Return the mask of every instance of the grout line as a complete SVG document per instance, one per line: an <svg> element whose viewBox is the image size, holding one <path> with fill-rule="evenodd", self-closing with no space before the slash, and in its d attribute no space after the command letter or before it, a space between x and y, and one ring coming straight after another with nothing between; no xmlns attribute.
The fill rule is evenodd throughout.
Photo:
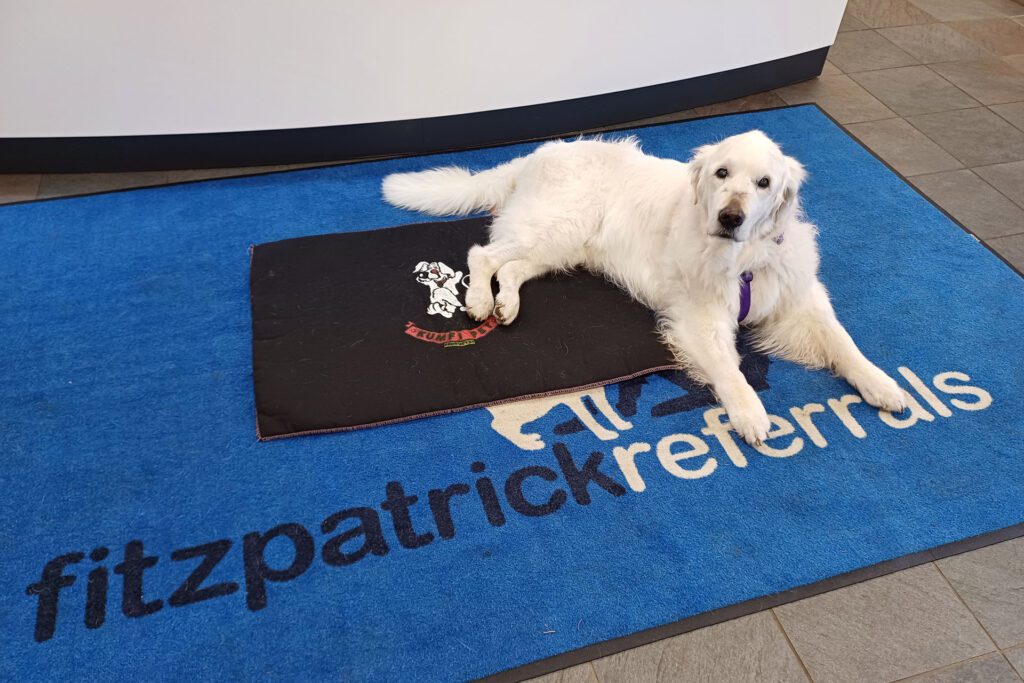
<svg viewBox="0 0 1024 683"><path fill-rule="evenodd" d="M589 665L594 679L597 683L601 683L601 679L597 672L596 667L594 664L595 660L591 660L587 663Z"/></svg>
<svg viewBox="0 0 1024 683"><path fill-rule="evenodd" d="M909 66L924 65L924 63L916 56L912 54L890 39L876 29L873 29L877 35L881 37L889 44L915 61L915 64L903 66ZM910 24L899 26L889 26L877 27L880 29L887 28L903 28L911 26L915 26L928 25L927 24ZM903 67L890 67L893 68L905 68Z"/></svg>
<svg viewBox="0 0 1024 683"><path fill-rule="evenodd" d="M873 27L868 27L867 29L883 39L893 47L915 61L915 63L898 66L870 69L856 70L848 72L841 69L846 76L855 73L862 73L874 71L881 71L893 68L906 68L904 67L923 65L917 57L911 54L895 43L879 33L877 28ZM898 28L896 27L877 27L880 28ZM825 60L830 61L828 57L827 55Z"/></svg>
<svg viewBox="0 0 1024 683"><path fill-rule="evenodd" d="M891 681L890 683L899 683L912 681L922 676L948 671L960 666L966 663L978 660L992 655L994 652L987 652L933 669L917 673ZM997 649L996 653L1002 654Z"/></svg>
<svg viewBox="0 0 1024 683"><path fill-rule="evenodd" d="M974 174L1000 194L1008 199L1011 203L1024 209L1024 205L1003 192L997 187L993 185L985 178L976 172L975 171L976 168L989 168L993 166L998 166L1015 163L1021 163L1021 161L999 162L995 164L988 164L980 166L972 167L970 169Z"/></svg>
<svg viewBox="0 0 1024 683"><path fill-rule="evenodd" d="M1024 207L989 182L979 174L975 172L975 168L985 168L986 166L999 165L1002 164L993 164L989 165L976 167L966 167L962 169L954 169L946 171L931 172L922 174L908 175L907 178L920 178L947 173L966 171L970 172L979 180L1008 201L1014 206L1024 209ZM998 239L1002 237L1009 237L1022 233L1010 233L1012 234L994 236L990 238L978 238L988 242L988 239ZM912 184L934 201L940 203L938 199L933 197L927 192L912 182ZM1000 162L1003 163L1018 163L1016 162Z"/></svg>
<svg viewBox="0 0 1024 683"><path fill-rule="evenodd" d="M990 187L1000 195L1007 199L1010 203L1023 209L1024 207L997 187L993 185L984 177L974 171L974 168L969 167L968 170L969 170L984 183ZM1003 163L1018 163L1016 162L1001 162L998 164L992 164L987 166L1000 165ZM985 168L983 166L975 168Z"/></svg>
<svg viewBox="0 0 1024 683"><path fill-rule="evenodd" d="M924 131L918 128L907 117L901 117L910 125L927 139L951 156L957 161L962 164L964 168L970 169L971 166L958 157L951 151L932 138ZM1012 127L1014 127L993 111L989 110L987 106L983 104L977 107L970 107L949 111L967 111L979 109L984 109ZM929 114L911 115L914 116L931 116L937 114L941 114L946 112L935 112ZM995 164L1004 163L1012 163L1016 161L1021 161L1022 159L1003 161ZM983 164L986 165L996 165L994 164Z"/></svg>
<svg viewBox="0 0 1024 683"><path fill-rule="evenodd" d="M1017 124L1011 121L1005 116L994 109L993 107L1017 104L1024 104L1024 101L1016 101L1014 102L1002 102L985 105L990 111L1013 127L1024 132L1024 128ZM1011 163L1009 162L999 162L1002 163Z"/></svg>
<svg viewBox="0 0 1024 683"><path fill-rule="evenodd" d="M982 102L946 78L940 73L932 69L930 65L924 65L924 67L941 80L958 91L969 99L985 106ZM948 63L955 63L963 60L956 60L953 62ZM967 109L971 107L963 107Z"/></svg>
<svg viewBox="0 0 1024 683"><path fill-rule="evenodd" d="M982 240L987 243L989 243L995 240L1000 240L1005 238L1016 237L1024 235L1024 232L1020 232L1007 235L1003 235Z"/></svg>
<svg viewBox="0 0 1024 683"><path fill-rule="evenodd" d="M911 114L912 116L923 115L978 108L986 106L968 93L964 91L937 72L930 68L929 64L920 64L901 67L891 67L882 69L854 72L858 74L865 73L877 73L897 69L912 68L918 66L926 69L948 85L952 87L976 104L964 107L954 107L932 112L924 112L917 114ZM895 111L891 106L882 100L865 86L851 76L849 77L863 89L878 100L889 109ZM905 118L905 115L896 113L901 118Z"/></svg>
<svg viewBox="0 0 1024 683"><path fill-rule="evenodd" d="M1024 680L1024 677L1022 677L1020 672L1017 671L1012 662L1010 662L1004 651L1000 649L999 653L1010 669L1019 679Z"/></svg>
<svg viewBox="0 0 1024 683"><path fill-rule="evenodd" d="M932 564L943 579L976 622L988 638L998 652L1000 649L992 636L978 617L945 574L937 562L933 561Z"/></svg>
<svg viewBox="0 0 1024 683"><path fill-rule="evenodd" d="M813 683L814 680L810 673L808 668L799 654L795 646L776 613L775 608L772 608L768 610L771 614L775 622L786 641L790 649L796 658L802 669L807 677L807 679Z"/></svg>

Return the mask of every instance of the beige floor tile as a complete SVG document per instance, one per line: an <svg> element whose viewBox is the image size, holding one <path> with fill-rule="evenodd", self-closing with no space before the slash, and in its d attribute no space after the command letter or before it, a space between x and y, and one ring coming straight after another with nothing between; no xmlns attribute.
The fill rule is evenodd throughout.
<svg viewBox="0 0 1024 683"><path fill-rule="evenodd" d="M905 683L1021 683L1021 680L1001 653L992 653L944 668L907 679Z"/></svg>
<svg viewBox="0 0 1024 683"><path fill-rule="evenodd" d="M535 678L529 679L528 683L598 683L593 667L591 663L587 663Z"/></svg>
<svg viewBox="0 0 1024 683"><path fill-rule="evenodd" d="M986 104L995 104L1024 101L1024 74L1019 71L1002 59L986 59L982 60L965 61L931 65L932 69L979 101Z"/></svg>
<svg viewBox="0 0 1024 683"><path fill-rule="evenodd" d="M36 198L41 179L41 175L35 174L28 175L22 174L2 174L0 178L0 204L22 201L32 200Z"/></svg>
<svg viewBox="0 0 1024 683"><path fill-rule="evenodd" d="M930 14L940 21L949 21L1010 16L1021 13L1021 6L1012 0L910 0L911 3Z"/></svg>
<svg viewBox="0 0 1024 683"><path fill-rule="evenodd" d="M41 180L38 197L44 198L83 194L165 184L169 176L167 171L153 172L105 173L61 174L44 174Z"/></svg>
<svg viewBox="0 0 1024 683"><path fill-rule="evenodd" d="M986 108L976 108L907 117L908 121L968 167L994 164L1011 161L1024 160L1024 133L1013 126Z"/></svg>
<svg viewBox="0 0 1024 683"><path fill-rule="evenodd" d="M917 64L919 60L906 52L875 31L856 31L838 34L828 54L828 60L845 73L892 68Z"/></svg>
<svg viewBox="0 0 1024 683"><path fill-rule="evenodd" d="M952 156L903 119L889 119L887 120L853 124L846 126L849 131L903 175L910 176L939 172L962 168L964 166Z"/></svg>
<svg viewBox="0 0 1024 683"><path fill-rule="evenodd" d="M839 75L843 72L831 62L826 60L820 75L823 76L828 76Z"/></svg>
<svg viewBox="0 0 1024 683"><path fill-rule="evenodd" d="M1019 129L1024 131L1024 102L999 105L995 105L988 107L993 111Z"/></svg>
<svg viewBox="0 0 1024 683"><path fill-rule="evenodd" d="M927 12L904 0L849 0L848 4L849 12L868 26L872 28L924 23L934 21L933 17Z"/></svg>
<svg viewBox="0 0 1024 683"><path fill-rule="evenodd" d="M786 102L773 92L765 92L724 102L695 108L690 110L694 116L707 116L758 110L786 105Z"/></svg>
<svg viewBox="0 0 1024 683"><path fill-rule="evenodd" d="M806 682L807 677L770 612L762 612L593 661L600 683L622 683L727 681L731 683Z"/></svg>
<svg viewBox="0 0 1024 683"><path fill-rule="evenodd" d="M291 165L278 165L274 166L262 166L182 170L168 171L168 182L180 182L231 177L287 170L291 169Z"/></svg>
<svg viewBox="0 0 1024 683"><path fill-rule="evenodd" d="M789 104L799 104L815 102L840 122L846 124L895 117L893 112L848 76L844 75L822 77L776 90L776 94Z"/></svg>
<svg viewBox="0 0 1024 683"><path fill-rule="evenodd" d="M1009 19L977 19L964 21L950 22L950 26L990 51L998 55L1009 55L1024 54L1024 26Z"/></svg>
<svg viewBox="0 0 1024 683"><path fill-rule="evenodd" d="M1024 161L975 168L975 172L993 186L1020 206L1024 208ZM1021 230L1024 231L1024 223Z"/></svg>
<svg viewBox="0 0 1024 683"><path fill-rule="evenodd" d="M938 23L879 29L878 33L923 63L934 63L991 58L995 55L966 36L945 24Z"/></svg>
<svg viewBox="0 0 1024 683"><path fill-rule="evenodd" d="M863 30L868 28L865 24L851 15L848 7L847 6L839 28L839 32L844 32L858 30Z"/></svg>
<svg viewBox="0 0 1024 683"><path fill-rule="evenodd" d="M992 651L994 646L976 621L934 566L927 564L774 609L800 657L817 683L889 681L925 672Z"/></svg>
<svg viewBox="0 0 1024 683"><path fill-rule="evenodd" d="M1016 234L1024 232L1024 210L968 169L912 177L911 182L981 239L985 239Z"/></svg>
<svg viewBox="0 0 1024 683"><path fill-rule="evenodd" d="M1004 654L1008 660L1020 676L1024 677L1024 644L1004 651Z"/></svg>
<svg viewBox="0 0 1024 683"><path fill-rule="evenodd" d="M1019 54L1017 55L1012 55L1004 56L1002 60L1016 70L1024 73L1024 54Z"/></svg>
<svg viewBox="0 0 1024 683"><path fill-rule="evenodd" d="M1001 543L938 561L939 568L981 622L998 646L1009 647L1024 642L1024 538Z"/></svg>
<svg viewBox="0 0 1024 683"><path fill-rule="evenodd" d="M985 240L987 244L1015 267L1019 271L1024 273L1024 234L998 238L990 240Z"/></svg>
<svg viewBox="0 0 1024 683"><path fill-rule="evenodd" d="M885 70L856 73L849 76L896 113L903 116L952 110L980 106L978 102L925 66L913 66Z"/></svg>

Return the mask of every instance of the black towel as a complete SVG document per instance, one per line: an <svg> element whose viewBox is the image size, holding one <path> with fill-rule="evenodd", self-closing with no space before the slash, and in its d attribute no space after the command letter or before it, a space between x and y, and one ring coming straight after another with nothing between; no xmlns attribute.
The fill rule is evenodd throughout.
<svg viewBox="0 0 1024 683"><path fill-rule="evenodd" d="M585 272L544 277L522 286L520 316L509 326L474 321L462 310L468 279L466 255L470 245L487 242L487 218L429 223L369 231L298 238L254 246L250 271L253 327L253 370L260 439L365 427L601 384L673 367L672 356L656 336L654 314L604 279Z"/></svg>

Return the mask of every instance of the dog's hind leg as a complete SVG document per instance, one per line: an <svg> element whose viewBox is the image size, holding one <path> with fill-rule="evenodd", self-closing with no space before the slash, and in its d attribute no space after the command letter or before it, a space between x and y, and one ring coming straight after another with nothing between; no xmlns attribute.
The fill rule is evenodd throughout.
<svg viewBox="0 0 1024 683"><path fill-rule="evenodd" d="M466 295L466 309L469 316L478 321L486 320L491 314L494 308L494 299L491 286L492 279L497 271L508 262L515 259L519 250L513 242L494 242L485 246L475 245L469 249L467 259L470 281Z"/></svg>
<svg viewBox="0 0 1024 683"><path fill-rule="evenodd" d="M547 273L550 269L546 266L527 259L516 259L506 263L498 269L497 276L499 287L499 292L495 300L494 315L501 324L507 325L514 321L518 314L520 307L519 289L524 282Z"/></svg>

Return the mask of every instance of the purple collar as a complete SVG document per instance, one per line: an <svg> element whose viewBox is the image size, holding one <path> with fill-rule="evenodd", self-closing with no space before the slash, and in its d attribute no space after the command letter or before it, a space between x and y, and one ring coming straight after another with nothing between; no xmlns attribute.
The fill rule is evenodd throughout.
<svg viewBox="0 0 1024 683"><path fill-rule="evenodd" d="M740 274L740 306L738 318L738 322L742 322L747 316L749 312L751 304L751 284L753 277L753 272L746 271ZM779 235L773 240L776 244L781 245L784 240L784 233Z"/></svg>

